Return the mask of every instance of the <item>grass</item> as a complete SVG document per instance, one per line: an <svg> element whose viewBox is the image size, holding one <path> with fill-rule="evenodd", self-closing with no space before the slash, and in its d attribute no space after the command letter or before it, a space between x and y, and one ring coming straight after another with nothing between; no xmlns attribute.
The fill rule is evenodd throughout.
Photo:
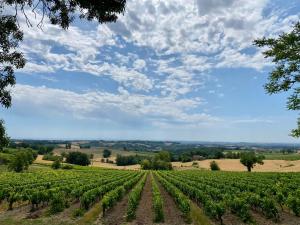
<svg viewBox="0 0 300 225"><path fill-rule="evenodd" d="M8 171L7 166L8 165L0 165L0 172L7 172Z"/></svg>
<svg viewBox="0 0 300 225"><path fill-rule="evenodd" d="M296 153L289 154L275 153L268 153L264 154L264 155L267 160L287 160L289 161L300 160L300 154Z"/></svg>
<svg viewBox="0 0 300 225"><path fill-rule="evenodd" d="M193 222L193 224L198 225L211 225L211 223L209 219L204 213L201 208L196 205L195 203L191 202L190 204L191 208L190 215Z"/></svg>
<svg viewBox="0 0 300 225"><path fill-rule="evenodd" d="M0 218L0 224L3 225L21 225L19 224L26 225L43 225L47 224L56 225L75 225L78 223L75 223L67 221L62 221L55 218L46 218L30 219L26 219L11 217Z"/></svg>
<svg viewBox="0 0 300 225"><path fill-rule="evenodd" d="M83 216L78 222L79 225L92 224L99 218L100 214L102 214L102 204L98 203L96 203L90 210L83 215Z"/></svg>

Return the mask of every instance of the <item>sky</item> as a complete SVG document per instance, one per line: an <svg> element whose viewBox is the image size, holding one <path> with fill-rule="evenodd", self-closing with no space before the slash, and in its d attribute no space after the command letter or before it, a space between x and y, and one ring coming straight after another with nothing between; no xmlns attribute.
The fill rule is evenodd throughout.
<svg viewBox="0 0 300 225"><path fill-rule="evenodd" d="M12 88L13 101L12 107L8 109L0 108L0 118L4 119L8 134L11 138L45 139L117 139L211 141L250 142L300 142L289 136L289 132L296 126L298 113L286 110L286 99L290 93L282 93L275 95L267 95L263 86L267 81L268 75L274 65L262 55L262 50L253 46L253 40L263 37L275 37L284 32L290 31L293 25L300 18L300 4L298 0L259 0L255 1L241 0L127 0L126 9L116 23L104 24L77 19L66 31L45 21L42 29L25 26L24 18L20 18L20 23L24 33L24 40L20 45L20 50L24 52L28 62L23 69L16 71L17 84ZM39 21L39 14L32 22L35 26Z"/></svg>

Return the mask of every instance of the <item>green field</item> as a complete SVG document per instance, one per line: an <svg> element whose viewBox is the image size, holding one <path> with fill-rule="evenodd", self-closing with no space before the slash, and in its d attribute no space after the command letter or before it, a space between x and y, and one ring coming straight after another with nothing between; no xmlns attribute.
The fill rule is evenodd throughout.
<svg viewBox="0 0 300 225"><path fill-rule="evenodd" d="M267 153L263 154L267 160L290 160L288 161L300 160L300 154L296 153L289 154L275 153Z"/></svg>

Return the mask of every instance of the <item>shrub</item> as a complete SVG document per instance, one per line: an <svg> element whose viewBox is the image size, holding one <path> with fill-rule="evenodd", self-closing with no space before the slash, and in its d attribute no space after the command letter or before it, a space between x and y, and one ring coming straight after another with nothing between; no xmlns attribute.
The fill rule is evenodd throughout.
<svg viewBox="0 0 300 225"><path fill-rule="evenodd" d="M62 161L62 156L55 155L51 154L48 154L44 155L42 159L44 160L53 161L59 160Z"/></svg>
<svg viewBox="0 0 300 225"><path fill-rule="evenodd" d="M73 166L69 164L65 164L60 167L63 169L67 169L65 170L73 169Z"/></svg>
<svg viewBox="0 0 300 225"><path fill-rule="evenodd" d="M210 167L212 171L219 171L220 169L220 168L216 161L212 161L210 164Z"/></svg>
<svg viewBox="0 0 300 225"><path fill-rule="evenodd" d="M193 161L192 166L194 167L198 167L198 162Z"/></svg>
<svg viewBox="0 0 300 225"><path fill-rule="evenodd" d="M59 160L57 160L53 162L51 166L52 168L53 169L57 169L61 168L61 164Z"/></svg>
<svg viewBox="0 0 300 225"><path fill-rule="evenodd" d="M142 161L141 164L141 168L145 170L147 170L151 169L151 162L148 160L146 159Z"/></svg>

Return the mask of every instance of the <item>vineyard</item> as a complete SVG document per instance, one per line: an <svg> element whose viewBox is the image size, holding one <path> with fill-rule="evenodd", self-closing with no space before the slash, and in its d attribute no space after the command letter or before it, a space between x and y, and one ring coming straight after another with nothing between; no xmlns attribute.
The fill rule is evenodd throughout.
<svg viewBox="0 0 300 225"><path fill-rule="evenodd" d="M45 168L23 173L0 172L0 224L108 224L112 225L123 224L204 224L275 224L296 225L300 224L300 173L250 173L228 172L194 171L134 171L87 168L78 168L71 170L53 170Z"/></svg>

